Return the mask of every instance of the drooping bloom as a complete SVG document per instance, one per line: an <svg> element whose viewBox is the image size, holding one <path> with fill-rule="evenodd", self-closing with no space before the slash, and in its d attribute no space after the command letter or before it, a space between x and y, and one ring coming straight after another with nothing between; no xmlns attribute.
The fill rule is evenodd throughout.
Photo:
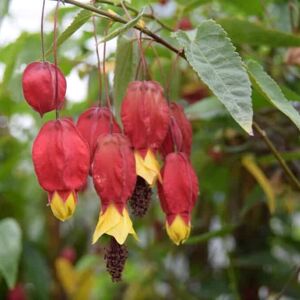
<svg viewBox="0 0 300 300"><path fill-rule="evenodd" d="M191 212L195 204L199 190L197 177L185 153L172 153L167 155L162 172L163 183L158 185L158 189L160 201L163 210L166 215L166 230L171 240L177 245L184 242L189 236L191 228Z"/></svg>
<svg viewBox="0 0 300 300"><path fill-rule="evenodd" d="M40 113L41 117L45 113L53 110L58 109L63 105L64 99L66 92L66 80L62 72L54 65L48 62L33 62L27 66L23 74L22 83L24 98L33 109Z"/></svg>
<svg viewBox="0 0 300 300"><path fill-rule="evenodd" d="M189 157L191 152L192 138L192 128L190 123L186 117L183 108L179 105L173 102L169 105L170 111L170 120L169 129L164 141L161 146L160 150L161 154L165 157L170 153L176 151L180 152L184 152Z"/></svg>
<svg viewBox="0 0 300 300"><path fill-rule="evenodd" d="M87 110L81 114L79 118L77 123L77 127L84 139L88 142L90 149L91 159L93 156L97 145L97 141L100 135L109 134L111 129L113 133L121 133L121 130L113 115L110 110L106 107L92 107Z"/></svg>
<svg viewBox="0 0 300 300"><path fill-rule="evenodd" d="M93 244L104 234L112 235L121 246L124 243L129 233L136 236L132 223L127 210L126 205L134 189L136 181L135 164L134 156L128 139L122 134L115 133L102 136L98 139L98 144L94 156L92 167L93 180L95 188L101 200L101 210L98 223L93 236Z"/></svg>
<svg viewBox="0 0 300 300"><path fill-rule="evenodd" d="M59 220L64 221L71 217L75 211L77 199L77 191L81 189L85 184L87 179L90 162L90 158L88 145L83 139L72 121L68 119L61 119L63 120L50 121L45 124L41 129L33 144L32 155L35 171L39 182L43 189L47 191L49 203L53 213Z"/></svg>
<svg viewBox="0 0 300 300"><path fill-rule="evenodd" d="M169 119L169 111L167 103L163 95L163 89L159 83L152 81L133 81L128 86L127 91L122 103L121 116L125 133L129 138L135 150L135 154L137 175L138 175L145 179L151 186L155 183L156 179L160 177L160 166L155 156L156 152L160 147L168 131Z"/></svg>

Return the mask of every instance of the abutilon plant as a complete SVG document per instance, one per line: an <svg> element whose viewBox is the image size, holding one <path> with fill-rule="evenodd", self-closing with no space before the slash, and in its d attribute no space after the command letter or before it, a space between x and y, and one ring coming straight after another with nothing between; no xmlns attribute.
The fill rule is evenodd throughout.
<svg viewBox="0 0 300 300"><path fill-rule="evenodd" d="M27 66L23 74L22 81L23 94L25 99L30 106L42 116L46 113L55 110L60 109L63 105L66 92L67 83L65 78L63 74L57 66L48 62L33 62Z"/></svg>
<svg viewBox="0 0 300 300"><path fill-rule="evenodd" d="M33 144L32 152L32 156L35 172L42 188L48 192L48 198L49 204L53 213L59 220L64 221L70 218L73 214L75 210L77 201L77 192L85 185L87 178L90 165L90 155L89 148L86 142L81 136L73 122L69 119L61 119L53 121L49 121L42 127Z"/></svg>
<svg viewBox="0 0 300 300"><path fill-rule="evenodd" d="M158 181L158 192L162 209L166 215L166 227L168 235L175 244L179 245L188 238L191 228L191 213L199 192L197 178L189 159L192 141L192 128L181 106L175 103L168 104L164 96L164 90L157 81L134 81L129 84L122 103L121 116L124 131L124 135L112 112L107 82L104 78L107 106L102 106L101 95L102 79L95 20L93 16L94 33L99 75L99 105L88 108L79 117L76 125L69 119L59 119L58 113L64 102L67 84L64 76L57 66L56 47L56 25L59 0L56 7L54 31L54 64L45 61L42 29L42 47L43 61L30 64L25 70L22 81L24 97L31 107L42 114L56 109L56 120L47 122L40 130L33 144L32 157L35 171L40 185L48 194L49 205L55 217L62 221L69 219L76 209L77 194L86 184L89 172L92 177L95 189L100 199L101 207L97 224L93 234L92 243L96 243L101 236L106 235L110 236L110 241L105 251L106 269L111 275L113 281L120 281L128 254L125 243L129 235L137 238L127 207L129 201L133 215L141 217L145 215L148 209L152 194L152 188ZM162 172L157 157L159 151L164 161ZM103 71L105 79L105 58L106 44L104 44L103 56L104 58ZM141 45L141 59L146 68Z"/></svg>
<svg viewBox="0 0 300 300"><path fill-rule="evenodd" d="M199 193L198 180L194 171L186 154L182 152L175 152L167 155L165 159L165 163L162 169L162 184L158 182L158 190L161 206L166 216L166 230L171 240L177 245L183 243L189 237L191 229L191 213Z"/></svg>
<svg viewBox="0 0 300 300"><path fill-rule="evenodd" d="M125 242L129 234L136 236L126 205L134 189L136 181L135 164L134 156L129 141L124 135L117 133L113 133L102 136L99 138L92 165L92 172L94 185L101 201L101 210L98 223L93 236L93 244L104 234L111 235L121 246Z"/></svg>
<svg viewBox="0 0 300 300"><path fill-rule="evenodd" d="M170 114L170 120L169 129L167 134L160 148L160 152L164 158L170 153L175 152L173 151L183 152L189 157L191 153L192 137L192 129L191 125L184 112L182 106L174 102L169 104Z"/></svg>
<svg viewBox="0 0 300 300"><path fill-rule="evenodd" d="M112 131L112 133L121 133L121 130L112 113L107 107L95 106L88 109L81 114L77 122L77 127L79 131L83 137L88 143L90 148L91 160L92 160L97 145L97 141L99 137L109 133Z"/></svg>

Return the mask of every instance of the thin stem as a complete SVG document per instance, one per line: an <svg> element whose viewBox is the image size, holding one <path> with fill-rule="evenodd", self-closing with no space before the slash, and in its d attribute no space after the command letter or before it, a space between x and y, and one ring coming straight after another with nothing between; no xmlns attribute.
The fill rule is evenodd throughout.
<svg viewBox="0 0 300 300"><path fill-rule="evenodd" d="M253 126L254 128L259 134L261 136L268 147L274 155L283 169L285 173L289 179L292 184L299 190L300 190L300 183L292 172L287 164L270 139L268 137L266 134L266 132L255 122L253 122Z"/></svg>
<svg viewBox="0 0 300 300"><path fill-rule="evenodd" d="M55 10L54 19L54 27L53 40L54 38L53 45L53 53L55 69L55 95L56 113L56 119L60 118L59 117L58 100L58 71L57 52L57 26L58 12L60 1L61 0L58 0L57 3Z"/></svg>
<svg viewBox="0 0 300 300"><path fill-rule="evenodd" d="M46 0L43 0L42 8L41 21L41 28L40 26L41 34L41 45L42 57L42 61L45 62L45 54L44 37L44 18L45 8L45 4Z"/></svg>
<svg viewBox="0 0 300 300"><path fill-rule="evenodd" d="M99 52L98 41L97 35L96 24L95 17L94 16L92 17L93 27L94 35L95 45L97 60L98 76L99 92L99 96L98 103L99 107L102 106L102 82L101 65Z"/></svg>
<svg viewBox="0 0 300 300"><path fill-rule="evenodd" d="M144 14L143 16L146 18L151 19L157 22L160 26L169 31L172 32L174 31L174 29L165 24L154 16L153 12L152 14ZM123 5L119 4L115 5L113 1L103 0L96 0L97 3L101 3L106 4L113 6L121 7ZM140 14L139 13L139 11L132 7L128 5L129 4L125 2L124 4L127 9L132 12L136 15Z"/></svg>
<svg viewBox="0 0 300 300"><path fill-rule="evenodd" d="M74 5L78 7L82 8L95 13L98 15L106 17L115 22L126 24L127 23L126 19L123 18L115 14L113 14L109 12L92 6L75 0L66 0L63 2ZM144 26L138 24L133 27L154 39L156 42L164 46L170 50L175 53L178 53L179 51L178 49L156 34ZM181 53L180 51L180 56L185 59L186 59L184 52L183 50ZM59 0L53 0L56 1L61 1Z"/></svg>
<svg viewBox="0 0 300 300"><path fill-rule="evenodd" d="M292 272L285 284L281 291L276 295L275 300L280 300L284 294L289 285L294 278L297 278L300 272L300 266L296 267L295 267Z"/></svg>
<svg viewBox="0 0 300 300"><path fill-rule="evenodd" d="M175 59L172 64L170 71L170 73L168 77L168 80L166 84L165 92L167 99L168 103L170 100L170 93L171 79L173 76L174 71L177 64L180 53L180 50L176 55Z"/></svg>
<svg viewBox="0 0 300 300"><path fill-rule="evenodd" d="M153 45L152 47L152 40L149 44L149 48L150 46L151 48L154 53L156 57L158 66L162 77L162 79L166 87L167 81L167 80L163 71L163 68L161 63L160 58L157 51Z"/></svg>
<svg viewBox="0 0 300 300"><path fill-rule="evenodd" d="M103 47L103 71L104 81L105 91L107 106L110 112L110 133L114 132L113 131L113 113L110 99L109 95L109 91L108 82L106 74L106 46L107 44L105 40ZM105 32L105 36L107 34L108 28L106 28Z"/></svg>
<svg viewBox="0 0 300 300"><path fill-rule="evenodd" d="M298 29L298 12L296 18L294 13L298 10L298 8L295 4L294 1L289 0L288 3L289 14L291 27L293 33L296 33Z"/></svg>
<svg viewBox="0 0 300 300"><path fill-rule="evenodd" d="M142 35L141 31L139 36L136 32L136 34L138 45L140 51L140 55L142 63L144 79L146 76L145 77L146 71L148 74L146 59L145 59L143 47L142 42ZM132 19L126 7L126 6L122 0L120 3L128 19L130 20Z"/></svg>

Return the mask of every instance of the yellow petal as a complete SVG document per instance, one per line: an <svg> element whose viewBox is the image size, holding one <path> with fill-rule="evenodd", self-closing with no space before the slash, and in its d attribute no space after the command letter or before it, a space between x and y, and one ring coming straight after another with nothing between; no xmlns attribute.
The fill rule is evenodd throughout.
<svg viewBox="0 0 300 300"><path fill-rule="evenodd" d="M67 259L61 257L57 259L56 258L55 265L57 276L65 292L70 296L74 293L76 289L76 285L77 277L76 271L73 266Z"/></svg>
<svg viewBox="0 0 300 300"><path fill-rule="evenodd" d="M124 244L128 234L132 234L137 240L137 236L133 228L132 222L129 216L128 212L126 208L124 208L122 213L122 215L112 203L107 208L103 214L101 211L99 218L96 228L93 235L93 244L97 242L97 241L103 234L107 234L113 236L120 245Z"/></svg>
<svg viewBox="0 0 300 300"><path fill-rule="evenodd" d="M145 179L145 180L150 186L154 186L154 183L155 185L157 178L160 182L162 181L160 171L160 166L153 152L149 149L146 154L145 158L142 157L138 151L135 151L136 169L136 171L137 175Z"/></svg>
<svg viewBox="0 0 300 300"><path fill-rule="evenodd" d="M66 201L63 200L60 195L56 192L55 191L50 201L50 206L53 213L55 217L62 221L64 221L70 218L73 214L76 208L76 202L74 192L70 192L69 196L67 197Z"/></svg>
<svg viewBox="0 0 300 300"><path fill-rule="evenodd" d="M167 221L166 224L166 229L169 236L172 241L177 245L178 245L185 242L189 236L190 234L191 228L190 224L187 225L180 215L177 215L170 226Z"/></svg>

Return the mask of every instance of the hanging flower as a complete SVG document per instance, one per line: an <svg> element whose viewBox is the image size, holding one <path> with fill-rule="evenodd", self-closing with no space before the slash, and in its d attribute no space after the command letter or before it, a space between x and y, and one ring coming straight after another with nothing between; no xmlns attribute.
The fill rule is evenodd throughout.
<svg viewBox="0 0 300 300"><path fill-rule="evenodd" d="M77 191L81 189L86 183L90 162L89 148L87 144L80 135L72 121L68 119L61 119L63 120L50 121L45 124L41 129L33 144L32 155L35 171L39 182L43 189L48 192L49 203L53 213L59 220L64 221L71 217L75 211L77 199Z"/></svg>
<svg viewBox="0 0 300 300"><path fill-rule="evenodd" d="M186 117L183 108L179 105L173 102L169 105L170 111L170 120L169 129L164 141L161 146L160 151L164 158L170 153L176 151L180 152L184 152L189 157L191 152L192 138L192 128L190 123Z"/></svg>
<svg viewBox="0 0 300 300"><path fill-rule="evenodd" d="M77 123L77 127L79 131L83 137L88 143L90 148L91 158L92 158L96 148L97 144L97 140L100 135L108 134L112 128L113 133L121 133L121 130L113 115L107 107L92 107L87 110L81 114L79 118ZM111 125L112 123L112 127L111 129Z"/></svg>
<svg viewBox="0 0 300 300"><path fill-rule="evenodd" d="M96 149L92 166L92 170L94 185L101 200L101 210L98 223L93 236L93 244L104 234L112 235L121 246L124 243L129 233L136 236L132 223L127 210L126 205L134 189L136 181L135 164L134 156L128 140L124 135L116 133L101 136L98 140L98 144Z"/></svg>
<svg viewBox="0 0 300 300"><path fill-rule="evenodd" d="M121 116L125 133L129 138L135 150L136 168L137 174L143 178L152 186L155 182L157 178L160 178L160 167L155 155L156 152L160 147L168 131L169 119L169 111L167 103L163 95L163 89L159 83L152 81L134 81L129 84L127 91L122 103Z"/></svg>
<svg viewBox="0 0 300 300"><path fill-rule="evenodd" d="M23 74L22 83L24 98L33 109L40 113L41 117L45 113L53 110L58 109L63 105L64 99L66 92L66 80L64 76L60 70L52 64L48 62L33 62L27 66Z"/></svg>
<svg viewBox="0 0 300 300"><path fill-rule="evenodd" d="M171 153L166 157L165 164L162 170L163 185L159 183L158 188L159 195L162 208L167 217L166 222L166 230L171 240L177 245L184 242L189 236L191 228L191 212L195 204L199 190L197 177L185 153Z"/></svg>

